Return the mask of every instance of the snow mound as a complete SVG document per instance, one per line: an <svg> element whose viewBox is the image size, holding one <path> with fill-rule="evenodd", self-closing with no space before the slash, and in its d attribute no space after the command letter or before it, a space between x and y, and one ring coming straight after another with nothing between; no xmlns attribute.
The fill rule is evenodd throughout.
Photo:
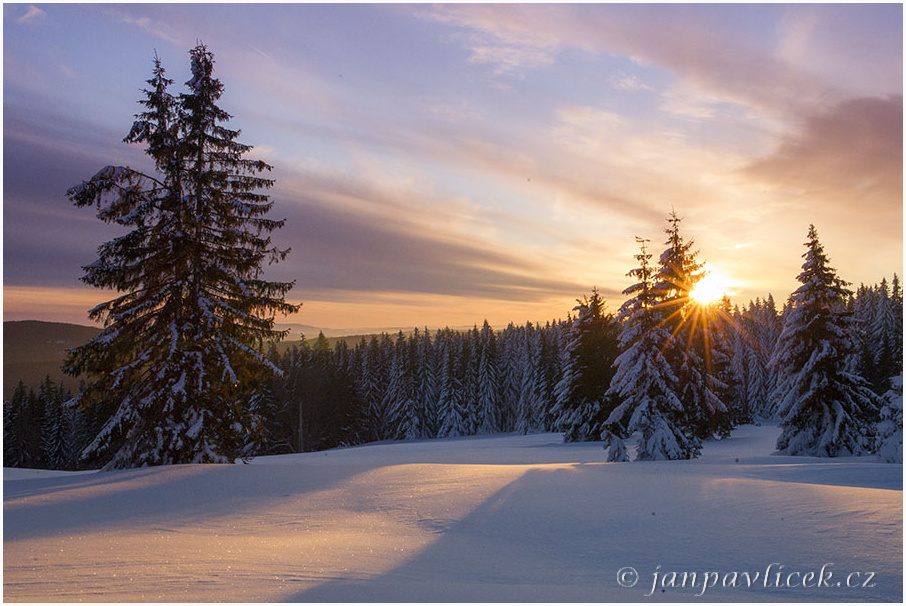
<svg viewBox="0 0 906 606"><path fill-rule="evenodd" d="M690 461L607 463L600 443L563 444L560 434L515 435L379 444L315 453L256 458L250 465L188 465L99 473L39 475L9 470L4 471L4 599L8 601L302 601L306 602L515 601L855 601L898 602L902 601L902 465L878 463L877 458L817 459L772 455L778 427L739 427L729 439L704 443L702 459Z"/></svg>

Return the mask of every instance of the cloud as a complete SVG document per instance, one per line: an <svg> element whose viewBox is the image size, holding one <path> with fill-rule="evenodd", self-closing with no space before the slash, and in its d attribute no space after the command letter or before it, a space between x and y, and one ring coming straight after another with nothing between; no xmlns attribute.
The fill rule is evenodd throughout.
<svg viewBox="0 0 906 606"><path fill-rule="evenodd" d="M485 41L476 41L470 44L471 55L469 59L471 63L495 65L494 74L499 75L516 73L523 70L549 66L555 61L548 49L541 49L526 45L501 44L492 40Z"/></svg>
<svg viewBox="0 0 906 606"><path fill-rule="evenodd" d="M215 52L227 92L223 101L254 153L276 166L275 213L290 220L273 238L295 250L286 261L268 270L277 279L297 279L300 300L345 302L381 301L386 309L414 299L413 308L481 309L505 300L511 309L565 299L565 310L592 285L625 287L638 234L660 244L665 215L674 205L707 257L720 251L720 267L766 276L791 259L793 281L808 215L881 210L843 223L872 232L872 222L884 221L885 239L900 231L902 189L895 102L846 97L854 82L821 68L813 48L841 51L827 31L854 45L846 21L817 5L821 18L809 26L805 13L777 6L733 10L712 6L520 5L465 5L393 9L393 18L414 12L436 23L419 23L417 42L380 39L388 54L360 56L370 39L356 29L388 16L382 11L303 9L305 23L321 33L299 38L300 8L288 5L274 12L235 8L229 13L151 5L109 7L105 27L149 44L144 32L178 39L179 59L164 62L180 84L187 69L184 52L201 34ZM51 284L75 282L99 243L109 239L90 211L71 207L62 192L106 164L132 162L142 150L121 144L146 72L118 75L132 93L99 112L79 104L92 94L62 94L58 52L50 68L33 52L5 58L5 81L31 95L6 97L4 212L7 218L6 246L7 280ZM869 71L878 91L903 80L886 77L892 58ZM515 94L487 94L489 73ZM120 110L124 122L114 129L97 126ZM760 252L733 247L738 242L768 242ZM791 11L784 28L775 29L778 14ZM74 63L84 84L93 71ZM849 69L864 63L872 53L861 52ZM593 68L598 80L579 81ZM834 234L819 225L831 245Z"/></svg>
<svg viewBox="0 0 906 606"><path fill-rule="evenodd" d="M5 115L3 170L4 226L3 254L4 283L36 286L76 284L82 274L81 266L93 261L99 244L115 235L116 230L96 219L91 209L77 209L65 196L67 189L90 177L106 164L129 164L129 159L135 159L124 146L110 145L119 138L107 131L58 115L50 114L48 120L39 122L30 119L13 107Z"/></svg>
<svg viewBox="0 0 906 606"><path fill-rule="evenodd" d="M267 271L278 279L296 280L302 292L344 291L348 293L401 292L495 299L537 301L558 292L575 292L577 285L563 278L545 278L535 260L500 247L481 237L469 201L436 197L429 186L388 176L382 167L362 164L354 176L346 171L296 166L282 161L278 167L275 216L287 216L287 227L274 233L274 240L295 250L288 260ZM37 121L14 110L6 114L4 169L4 277L6 284L38 286L75 285L82 274L81 266L95 260L97 246L120 232L98 221L90 209L76 209L65 197L66 189L89 177L106 164L136 164L143 160L140 148L120 144L118 134L94 131L77 121L60 117Z"/></svg>
<svg viewBox="0 0 906 606"><path fill-rule="evenodd" d="M868 7L864 4L793 4L785 6L778 28L777 56L791 64L800 66L828 81L846 92L846 96L884 96L903 91L903 9L901 4L876 4Z"/></svg>
<svg viewBox="0 0 906 606"><path fill-rule="evenodd" d="M192 41L185 35L174 27L174 19L159 20L146 16L136 16L134 11L136 10L135 6L122 5L118 6L108 5L102 8L110 17L122 23L134 26L159 39L178 46L188 48ZM147 10L144 7L138 10Z"/></svg>
<svg viewBox="0 0 906 606"><path fill-rule="evenodd" d="M608 79L608 82L613 89L624 91L651 91L653 89L642 81L639 77L633 74L620 73L620 74L612 76Z"/></svg>
<svg viewBox="0 0 906 606"><path fill-rule="evenodd" d="M433 8L426 12L419 10L416 15L445 23L472 33L457 37L470 52L469 62L493 65L495 75L515 74L553 64L557 53L563 44L557 37L546 34L543 25L544 15L557 15L546 7L535 5L529 8L518 4L506 5L506 12L511 18L502 21L499 8L492 5L446 5Z"/></svg>
<svg viewBox="0 0 906 606"><path fill-rule="evenodd" d="M793 260L801 251L791 244L801 242L810 223L816 225L841 277L851 281L876 281L901 267L903 240L903 151L902 96L885 98L857 98L840 103L831 109L803 119L798 128L781 137L774 151L741 170L740 175L765 189L765 197L777 200L774 214L765 218L774 228L771 235L774 240L785 239L788 259ZM796 264L788 262L790 276L795 275ZM779 246L769 251L775 254Z"/></svg>
<svg viewBox="0 0 906 606"><path fill-rule="evenodd" d="M19 24L34 24L43 21L46 17L46 12L43 10L30 4L25 14L15 19L15 22Z"/></svg>
<svg viewBox="0 0 906 606"><path fill-rule="evenodd" d="M293 248L294 253L279 271L296 278L301 291L401 292L511 300L534 301L555 293L576 291L576 284L540 267L538 260L503 248L469 232L467 218L456 224L456 210L444 207L442 201L426 197L424 192L377 183L339 173L314 172L306 174L297 169L280 180L274 192L277 214L287 217L287 224L279 235L280 240Z"/></svg>
<svg viewBox="0 0 906 606"><path fill-rule="evenodd" d="M812 72L809 65L794 61L787 55L776 53L766 42L770 36L756 36L737 22L721 18L721 11L687 5L504 5L445 5L420 15L474 32L476 37L463 37L465 47L470 48L475 39L494 41L499 49L518 48L522 57L532 58L533 52L544 53L549 61L564 49L572 48L595 54L625 56L642 65L656 67L677 75L686 87L704 92L719 101L745 105L773 115L805 114L833 99L844 96L836 85ZM543 63L526 60L521 66L528 68ZM506 65L507 53L501 53L500 65Z"/></svg>
<svg viewBox="0 0 906 606"><path fill-rule="evenodd" d="M857 98L840 103L829 110L805 118L799 128L783 136L773 153L752 163L743 172L775 186L795 189L801 192L818 192L842 203L864 205L867 201L876 210L888 209L901 210L903 191L903 96L894 96L886 98Z"/></svg>

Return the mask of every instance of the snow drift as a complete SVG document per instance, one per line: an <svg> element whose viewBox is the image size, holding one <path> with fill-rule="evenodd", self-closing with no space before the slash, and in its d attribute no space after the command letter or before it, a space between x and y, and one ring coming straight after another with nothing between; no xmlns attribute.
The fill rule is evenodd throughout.
<svg viewBox="0 0 906 606"><path fill-rule="evenodd" d="M384 601L889 601L902 601L902 465L878 463L876 458L815 459L772 455L778 427L739 427L728 440L705 442L702 458L694 461L607 463L599 443L563 444L559 434L482 437L382 444L308 454L258 458L249 465L188 465L99 473L4 471L4 599L8 601Z"/></svg>

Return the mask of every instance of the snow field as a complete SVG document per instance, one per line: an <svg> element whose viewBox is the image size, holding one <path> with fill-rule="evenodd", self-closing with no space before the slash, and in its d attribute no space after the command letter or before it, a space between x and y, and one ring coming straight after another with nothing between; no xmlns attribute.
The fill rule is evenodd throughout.
<svg viewBox="0 0 906 606"><path fill-rule="evenodd" d="M384 601L902 601L902 465L880 464L869 458L823 459L771 456L778 427L739 427L727 441L706 442L701 460L607 464L599 444L562 444L559 434L484 437L380 444L325 452L258 458L249 465L190 465L100 473L35 474L22 470L4 471L4 599L8 601ZM702 574L759 573L752 587L738 574L735 587L702 587ZM802 587L799 578L823 570L834 575L820 587ZM635 569L637 585L620 587L617 571ZM669 572L699 573L694 586L679 587L680 579ZM846 587L847 575L873 572L872 587L861 587L867 576L853 577L858 587Z"/></svg>

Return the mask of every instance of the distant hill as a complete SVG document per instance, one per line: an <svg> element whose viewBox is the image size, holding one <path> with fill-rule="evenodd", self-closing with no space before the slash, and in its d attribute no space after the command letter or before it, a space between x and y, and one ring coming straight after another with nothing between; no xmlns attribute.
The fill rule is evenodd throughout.
<svg viewBox="0 0 906 606"><path fill-rule="evenodd" d="M36 321L9 321L3 323L3 398L8 399L20 379L29 387L36 388L48 374L54 382L62 382L69 388L74 390L78 384L78 380L63 373L60 368L66 356L67 350L87 342L100 332L100 328L70 324Z"/></svg>
<svg viewBox="0 0 906 606"><path fill-rule="evenodd" d="M19 380L35 390L48 374L54 382L62 382L68 389L75 390L79 380L60 371L68 350L88 342L100 332L100 328L73 324L29 320L25 321L4 321L3 326L3 399L9 398ZM300 324L278 324L277 329L290 329L290 333L284 341L278 345L278 350L282 352L299 343L301 333L310 344L314 343L320 331L324 333L332 347L339 341L345 341L352 348L362 339L370 339L372 335L384 333L395 335L401 328L370 328L332 329ZM409 329L402 329L407 336L413 331ZM457 330L468 330L472 327L458 327Z"/></svg>
<svg viewBox="0 0 906 606"><path fill-rule="evenodd" d="M72 324L29 320L25 321L4 321L3 326L3 399L9 398L20 379L29 387L36 389L46 376L74 391L78 385L78 379L62 373L61 367L69 349L85 344L100 332L100 328ZM313 344L322 330L333 347L338 340L345 340L353 347L362 337L369 338L373 334L384 332L395 333L397 329L327 329L301 324L286 324L277 327L283 329L289 328L291 332L277 348L283 351L299 343L300 334L304 334L307 341Z"/></svg>

